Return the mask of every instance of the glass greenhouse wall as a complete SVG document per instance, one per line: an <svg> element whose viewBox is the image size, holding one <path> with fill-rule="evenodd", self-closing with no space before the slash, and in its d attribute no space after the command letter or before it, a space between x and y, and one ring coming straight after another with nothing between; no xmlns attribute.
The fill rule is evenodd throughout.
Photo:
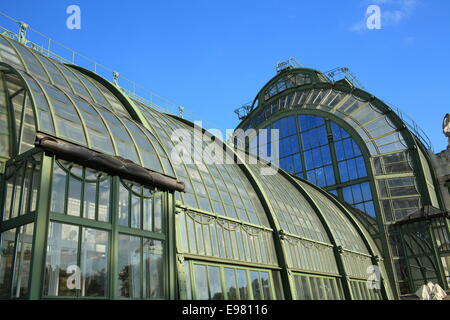
<svg viewBox="0 0 450 320"><path fill-rule="evenodd" d="M236 129L257 129L246 141L239 140L237 135L233 142L249 152L270 160L272 143L268 129L279 129L279 166L297 177L303 178L323 188L350 207L358 219L365 225L380 248L390 270L391 279L401 294L416 292L418 284L407 261L414 252L406 253L404 246L409 243L402 243L397 224L422 210L427 205L447 212L437 188L433 170L424 145L392 109L371 94L353 86L349 81L324 81L325 76L319 77L317 70L288 68L279 73L264 86L255 98L251 111ZM442 273L440 258L428 267L434 275L421 277L422 282L432 279L444 286L448 285ZM449 228L448 219L443 218L440 231L448 237ZM433 256L437 252L431 244L423 254ZM448 266L443 272L448 275ZM299 77L309 81L298 81ZM445 251L437 254L445 255Z"/></svg>
<svg viewBox="0 0 450 320"><path fill-rule="evenodd" d="M127 96L115 85L80 67L62 64L5 36L0 36L0 168L0 299L329 299L390 299L394 297L381 255L372 237L351 211L330 195L315 186L281 171L272 176L261 176L258 171L267 165L256 160L251 166L241 163L216 164L208 158L196 163L197 154L177 159L172 151L178 147L189 149L197 142L193 123L160 112ZM366 285L369 267L380 269L379 285L370 291ZM184 128L182 140L172 139L174 132ZM234 159L238 154L226 147L226 156ZM211 141L200 141L204 147L212 143ZM299 79L299 83L307 83L306 79Z"/></svg>

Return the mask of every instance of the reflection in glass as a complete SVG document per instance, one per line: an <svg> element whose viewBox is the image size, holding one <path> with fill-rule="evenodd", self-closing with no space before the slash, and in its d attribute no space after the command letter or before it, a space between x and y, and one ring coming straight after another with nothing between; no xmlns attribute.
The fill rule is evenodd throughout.
<svg viewBox="0 0 450 320"><path fill-rule="evenodd" d="M194 267L195 287L196 299L199 300L208 300L209 298L208 282L207 281L206 266L202 265L199 265L195 264Z"/></svg>
<svg viewBox="0 0 450 320"><path fill-rule="evenodd" d="M154 201L154 231L157 232L162 232L162 200L161 195L156 195Z"/></svg>
<svg viewBox="0 0 450 320"><path fill-rule="evenodd" d="M143 249L144 269L144 275L145 279L144 284L144 298L164 298L163 292L163 249L162 242L160 241L148 239L144 239Z"/></svg>
<svg viewBox="0 0 450 320"><path fill-rule="evenodd" d="M144 198L143 201L143 229L147 231L153 231L153 198Z"/></svg>
<svg viewBox="0 0 450 320"><path fill-rule="evenodd" d="M69 189L68 193L67 214L69 215L76 216L80 216L81 193L82 184L81 181L71 175L69 177Z"/></svg>
<svg viewBox="0 0 450 320"><path fill-rule="evenodd" d="M12 276L12 268L14 256L15 233L15 228L2 233L1 236L1 243L0 250L1 248L0 257L0 298L9 298L11 295L10 289Z"/></svg>
<svg viewBox="0 0 450 320"><path fill-rule="evenodd" d="M225 278L225 288L227 295L228 300L237 300L238 298L236 286L236 279L235 270L230 268L224 268Z"/></svg>
<svg viewBox="0 0 450 320"><path fill-rule="evenodd" d="M83 235L81 253L81 261L82 279L81 296L107 296L108 252L109 252L108 237L108 232L87 228L83 228Z"/></svg>
<svg viewBox="0 0 450 320"><path fill-rule="evenodd" d="M85 183L84 188L84 192L83 217L89 219L95 219L96 209L96 183Z"/></svg>
<svg viewBox="0 0 450 320"><path fill-rule="evenodd" d="M99 183L98 209L98 220L100 221L107 222L109 221L109 217L110 187L110 180L109 178L104 180Z"/></svg>
<svg viewBox="0 0 450 320"><path fill-rule="evenodd" d="M221 284L219 267L216 267L208 266L209 277L210 291L210 300L223 300L223 296Z"/></svg>
<svg viewBox="0 0 450 320"><path fill-rule="evenodd" d="M66 173L60 166L55 163L53 173L52 186L51 199L51 203L50 210L53 212L64 213L65 200L66 178Z"/></svg>
<svg viewBox="0 0 450 320"><path fill-rule="evenodd" d="M129 193L128 189L123 186L121 182L120 184L119 195L119 224L123 226L128 226L129 208Z"/></svg>
<svg viewBox="0 0 450 320"><path fill-rule="evenodd" d="M44 284L44 294L47 296L75 296L76 294L75 290L70 290L67 285L70 274L67 273L67 267L78 264L77 260L78 252L78 239L79 227L75 226L51 222L49 228L47 244L47 251Z"/></svg>
<svg viewBox="0 0 450 320"><path fill-rule="evenodd" d="M260 272L262 287L262 288L264 295L264 299L267 300L272 299L272 295L270 290L269 279L269 274L266 272Z"/></svg>
<svg viewBox="0 0 450 320"><path fill-rule="evenodd" d="M248 284L246 271L238 269L237 271L238 283L239 288L240 300L245 300L249 299L248 292Z"/></svg>
<svg viewBox="0 0 450 320"><path fill-rule="evenodd" d="M26 296L28 293L28 289L30 269L33 240L34 224L32 223L21 227L17 239L15 258L15 263L13 283L12 289L13 297L18 298Z"/></svg>
<svg viewBox="0 0 450 320"><path fill-rule="evenodd" d="M118 267L117 290L116 294L120 297L129 298L141 298L141 238L121 234L119 237L119 248Z"/></svg>
<svg viewBox="0 0 450 320"><path fill-rule="evenodd" d="M263 300L262 291L261 285L259 279L259 272L255 271L250 271L250 279L252 287L253 293L253 298L256 300Z"/></svg>

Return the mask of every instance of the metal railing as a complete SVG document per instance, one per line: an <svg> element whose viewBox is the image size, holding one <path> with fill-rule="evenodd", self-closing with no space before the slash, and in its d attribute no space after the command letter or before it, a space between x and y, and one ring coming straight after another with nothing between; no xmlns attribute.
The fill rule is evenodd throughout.
<svg viewBox="0 0 450 320"><path fill-rule="evenodd" d="M74 64L94 72L95 73L118 86L126 94L132 98L161 112L171 114L194 121L202 119L195 114L185 111L184 107L147 89L135 82L121 75L116 71L106 67L87 57L52 39L32 28L27 24L11 17L0 11L0 33L33 49L48 57L65 64ZM207 129L213 128L212 123L208 121L202 120L203 127ZM13 30L18 30L18 32L12 31Z"/></svg>
<svg viewBox="0 0 450 320"><path fill-rule="evenodd" d="M400 118L405 124L408 128L422 143L429 150L433 151L433 147L430 139L420 126L408 115L403 111L399 108L391 104L384 101L384 103L390 107ZM356 87L365 90L365 88L356 76L352 72L349 68L343 67L339 67L325 73L333 83L341 79L346 78Z"/></svg>
<svg viewBox="0 0 450 320"><path fill-rule="evenodd" d="M403 111L397 107L385 101L382 101L386 104L396 113L405 124L408 128L422 143L427 149L433 151L434 154L434 151L433 146L431 140L419 125L408 115Z"/></svg>

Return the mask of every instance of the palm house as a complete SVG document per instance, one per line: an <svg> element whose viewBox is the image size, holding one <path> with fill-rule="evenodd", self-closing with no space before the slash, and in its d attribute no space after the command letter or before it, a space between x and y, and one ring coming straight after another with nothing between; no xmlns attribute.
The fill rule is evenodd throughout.
<svg viewBox="0 0 450 320"><path fill-rule="evenodd" d="M450 253L448 216L435 183L426 147L392 110L376 98L345 81L333 82L319 72L307 69L289 68L281 71L259 93L250 113L243 118L239 128L280 128L281 169L270 175L260 173L272 167L267 160L253 155L258 144L250 141L248 152L219 140L202 128L199 139L194 123L175 115L158 111L151 103L145 103L95 72L72 63L63 63L25 38L22 28L20 33L5 32L0 35L0 299L108 299L255 300L366 300L397 299L427 281L439 282L446 289L449 275L446 259ZM223 162L197 148L223 150Z"/></svg>

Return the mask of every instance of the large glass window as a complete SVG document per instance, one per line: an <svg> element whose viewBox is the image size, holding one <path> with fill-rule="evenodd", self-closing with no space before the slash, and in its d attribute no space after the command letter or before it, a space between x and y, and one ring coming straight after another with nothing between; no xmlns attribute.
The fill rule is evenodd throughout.
<svg viewBox="0 0 450 320"><path fill-rule="evenodd" d="M110 221L110 204L111 182L111 177L106 174L63 161L55 160L53 172L50 211L55 213L59 213L104 222Z"/></svg>
<svg viewBox="0 0 450 320"><path fill-rule="evenodd" d="M213 256L218 258L250 262L271 265L277 265L275 250L273 243L271 231L261 229L248 225L244 225L207 215L190 212L180 212L178 215L178 226L182 241L179 249L183 252L200 255Z"/></svg>
<svg viewBox="0 0 450 320"><path fill-rule="evenodd" d="M3 212L3 221L15 218L36 211L37 199L39 182L40 162L40 157L36 155L29 158L25 161L19 162L7 167L5 178L6 178L5 190L4 207L0 208Z"/></svg>
<svg viewBox="0 0 450 320"><path fill-rule="evenodd" d="M126 227L145 230L146 231L161 233L163 229L162 204L162 194L150 189L125 181L121 181L119 191L119 224Z"/></svg>
<svg viewBox="0 0 450 320"><path fill-rule="evenodd" d="M186 261L186 282L187 289L193 291L187 293L188 300L193 297L197 300L268 300L275 299L274 279L272 277L272 271L259 269L247 268L215 264L210 264L191 261Z"/></svg>
<svg viewBox="0 0 450 320"><path fill-rule="evenodd" d="M382 300L382 298L380 290L374 289L369 289L366 283L366 281L359 281L354 280L350 281L350 288L352 292L353 299L356 300Z"/></svg>
<svg viewBox="0 0 450 320"><path fill-rule="evenodd" d="M361 183L363 179L368 181L368 175L366 165L360 148L350 134L336 123L319 116L305 115L289 116L276 121L264 129L279 129L279 155L281 168L299 177L304 178L317 185L333 192L342 199L371 216L375 216L375 211L372 199L372 188L368 182ZM269 141L267 145L258 145L259 135L250 146L254 152L266 147L269 149L273 141ZM352 181L359 181L353 186ZM311 96L308 99L318 99ZM266 135L270 136L268 130Z"/></svg>
<svg viewBox="0 0 450 320"><path fill-rule="evenodd" d="M344 300L345 298L342 288L341 283L341 279L332 277L318 276L313 276L301 274L295 274L294 279L296 291L296 300Z"/></svg>
<svg viewBox="0 0 450 320"><path fill-rule="evenodd" d="M45 274L44 281L44 295L51 297L59 296L66 297L72 297L76 296L87 297L106 297L108 294L108 280L109 272L108 268L109 246L109 232L101 230L54 222L50 222L48 235Z"/></svg>
<svg viewBox="0 0 450 320"><path fill-rule="evenodd" d="M17 298L26 298L29 290L29 281L31 258L33 242L34 224L28 224L23 226L5 231L0 234L0 299Z"/></svg>
<svg viewBox="0 0 450 320"><path fill-rule="evenodd" d="M121 298L142 299L160 299L164 298L164 280L163 243L162 241L123 234L119 234L119 244L118 267L116 295Z"/></svg>

